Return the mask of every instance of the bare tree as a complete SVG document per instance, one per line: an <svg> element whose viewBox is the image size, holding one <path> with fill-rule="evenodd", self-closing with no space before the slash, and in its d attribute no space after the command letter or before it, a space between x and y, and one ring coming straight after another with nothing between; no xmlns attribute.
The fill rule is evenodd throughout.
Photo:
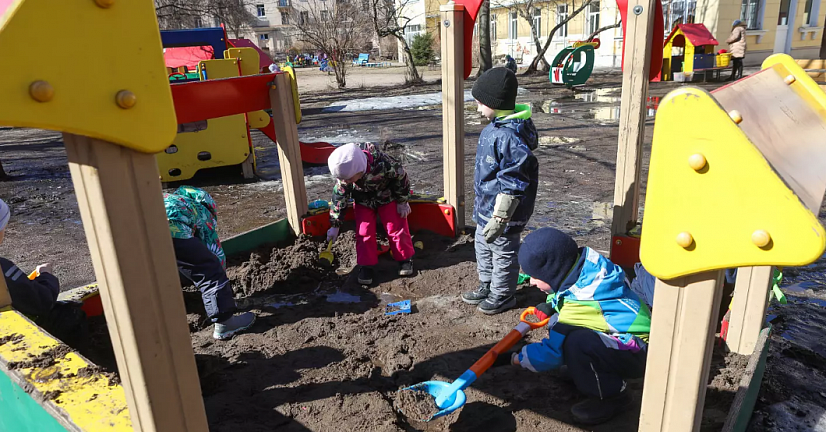
<svg viewBox="0 0 826 432"><path fill-rule="evenodd" d="M251 0L155 0L156 15L161 29L181 29L198 27L213 20L224 23L228 33L236 37L240 36L245 28L250 26L256 20L251 11L254 6Z"/></svg>
<svg viewBox="0 0 826 432"><path fill-rule="evenodd" d="M330 60L330 64L335 74L336 82L339 88L346 88L346 77L348 65L345 60L347 54L370 43L373 36L369 30L369 19L354 0L310 0L306 5L294 10L291 20L295 25L295 37L300 41L327 55Z"/></svg>
<svg viewBox="0 0 826 432"><path fill-rule="evenodd" d="M411 49L405 36L405 29L412 20L414 18L410 9L406 7L412 0L402 0L398 1L390 0L364 0L365 4L370 6L371 20L375 31L379 38L390 36L396 38L404 53L407 67L407 81L414 84L421 83L422 79L416 67Z"/></svg>
<svg viewBox="0 0 826 432"><path fill-rule="evenodd" d="M535 72L538 68L541 62L544 70L550 68L550 64L545 58L545 54L549 47L556 32L577 16L591 4L593 0L581 0L580 6L576 6L577 0L573 0L569 3L565 0L551 0L550 2L539 0L525 0L516 4L510 3L502 3L498 4L495 2L504 0L494 0L494 6L515 8L517 14L529 23L531 31L531 37L535 46L537 47L537 54L524 73L529 74ZM552 5L551 10L557 10L556 6L567 4L574 8L565 19L557 22L550 30L544 45L540 40L540 35L534 17L540 4L543 6L549 3Z"/></svg>
<svg viewBox="0 0 826 432"><path fill-rule="evenodd" d="M616 28L620 27L622 21L618 21L617 23L605 26L600 28L596 30L585 39L586 41L590 41L597 37L599 34L607 30Z"/></svg>
<svg viewBox="0 0 826 432"><path fill-rule="evenodd" d="M479 48L479 67L477 75L480 75L484 72L492 68L492 63L490 17L490 0L484 0L481 5L477 18L478 26Z"/></svg>

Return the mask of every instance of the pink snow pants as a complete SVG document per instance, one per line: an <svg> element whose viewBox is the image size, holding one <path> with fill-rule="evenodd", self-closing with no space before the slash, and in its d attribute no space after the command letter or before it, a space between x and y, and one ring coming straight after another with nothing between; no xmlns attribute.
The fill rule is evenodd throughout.
<svg viewBox="0 0 826 432"><path fill-rule="evenodd" d="M376 210L357 204L354 207L356 226L356 240L357 264L363 266L372 266L378 263L378 255L376 234L377 214L385 226L390 242L391 251L395 260L402 262L410 259L415 255L407 219L399 215L396 208L396 201L381 206Z"/></svg>

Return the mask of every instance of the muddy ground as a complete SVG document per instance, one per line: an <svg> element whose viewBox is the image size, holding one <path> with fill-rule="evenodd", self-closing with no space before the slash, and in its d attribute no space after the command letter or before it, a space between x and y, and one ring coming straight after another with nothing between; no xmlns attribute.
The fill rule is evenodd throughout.
<svg viewBox="0 0 826 432"><path fill-rule="evenodd" d="M376 286L366 290L332 269L324 269L323 277L281 281L254 268L271 262L265 251L233 263L239 298L254 292L253 300L238 300L262 312L253 332L226 342L214 342L200 314L192 312L189 317L207 407L213 430L225 430L240 421L257 419L251 430L397 430L409 427L392 411L392 393L400 386L430 379L453 380L516 323L516 311L485 318L458 300L458 293L475 285L472 242L461 238L455 246L430 238L415 262L420 271L415 278L399 280L393 276L394 264L385 256ZM605 204L612 201L621 75L616 72L597 72L585 93L549 87L547 77L519 78L525 91L517 102L531 103L542 142L536 154L540 162L540 190L530 228L553 226L568 232L582 245L608 251L611 215ZM0 253L25 269L50 260L65 288L92 282L94 277L59 134L35 130L0 128L0 157L11 180L0 183L0 197L9 202L13 213ZM304 141L323 140L336 143L389 140L396 154L406 163L415 191L437 194L442 188L441 145L441 112L438 106L355 112L324 112L324 108L347 99L438 91L437 84L414 88L364 88L341 93L301 95L305 118L298 131ZM469 402L461 412L430 426L434 430L463 430L479 427L490 430L580 430L572 425L567 409L578 400L572 384L563 374L534 375L521 370L489 370L468 392ZM275 145L259 134L254 138L262 180L246 183L232 173L200 175L191 182L211 192L219 205L219 230L224 238L285 217ZM781 404L823 404L818 392L795 393L799 380L787 359L820 352L799 340L794 351L774 346L756 419L766 413L785 412ZM472 173L476 139L484 124L472 110L466 111L466 202L472 202ZM305 174L309 199L329 199L331 183L326 167L307 167ZM382 304L400 299L414 299L414 314L385 318ZM635 430L637 412L632 412L597 430ZM672 83L653 83L649 103L652 115L660 98L676 85ZM824 306L808 302L810 322L820 320L813 331L826 327ZM523 287L518 294L520 308L543 300L537 290ZM717 374L723 378L709 394L708 401L729 398L726 373ZM723 404L709 405L706 428L725 417ZM811 384L826 388L820 369L805 378ZM647 165L653 121L647 121L644 161ZM190 312L201 302L196 292L184 293ZM793 317L799 302L778 309ZM725 369L725 360L718 356L715 369ZM822 270L814 269L813 278L823 281ZM812 297L826 291L815 285ZM643 193L648 170L643 166ZM770 424L761 430L782 430ZM528 340L542 338L535 331Z"/></svg>

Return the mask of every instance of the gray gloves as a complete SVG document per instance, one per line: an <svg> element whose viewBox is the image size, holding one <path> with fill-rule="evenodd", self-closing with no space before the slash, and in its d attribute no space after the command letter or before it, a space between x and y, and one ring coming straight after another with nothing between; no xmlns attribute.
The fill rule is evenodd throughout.
<svg viewBox="0 0 826 432"><path fill-rule="evenodd" d="M505 194L498 194L496 200L492 216L483 229L483 236L488 243L492 243L495 239L503 234L510 219L516 210L519 204L519 199L513 196Z"/></svg>

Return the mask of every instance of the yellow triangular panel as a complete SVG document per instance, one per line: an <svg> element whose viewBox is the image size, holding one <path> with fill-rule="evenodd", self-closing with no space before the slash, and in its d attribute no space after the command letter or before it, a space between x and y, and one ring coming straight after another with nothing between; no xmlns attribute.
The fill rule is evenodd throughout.
<svg viewBox="0 0 826 432"><path fill-rule="evenodd" d="M149 0L21 0L0 13L0 52L3 58L0 64L0 124L56 130L97 138L149 153L161 151L171 143L175 136L177 128L153 1ZM125 109L118 105L118 94L122 91L131 92L134 98L126 97ZM39 102L31 96L32 84L39 81L37 94L43 101Z"/></svg>
<svg viewBox="0 0 826 432"><path fill-rule="evenodd" d="M647 187L641 246L641 260L649 272L663 280L710 270L761 265L797 266L811 263L822 254L826 245L826 234L818 220L779 178L762 156L710 94L700 89L688 87L670 92L659 106L655 126ZM752 237L758 229L770 234L771 242L762 249L753 242ZM705 167L695 171L699 157L694 155L702 155L706 162ZM687 232L692 240L687 247L681 246L677 239L685 240Z"/></svg>

